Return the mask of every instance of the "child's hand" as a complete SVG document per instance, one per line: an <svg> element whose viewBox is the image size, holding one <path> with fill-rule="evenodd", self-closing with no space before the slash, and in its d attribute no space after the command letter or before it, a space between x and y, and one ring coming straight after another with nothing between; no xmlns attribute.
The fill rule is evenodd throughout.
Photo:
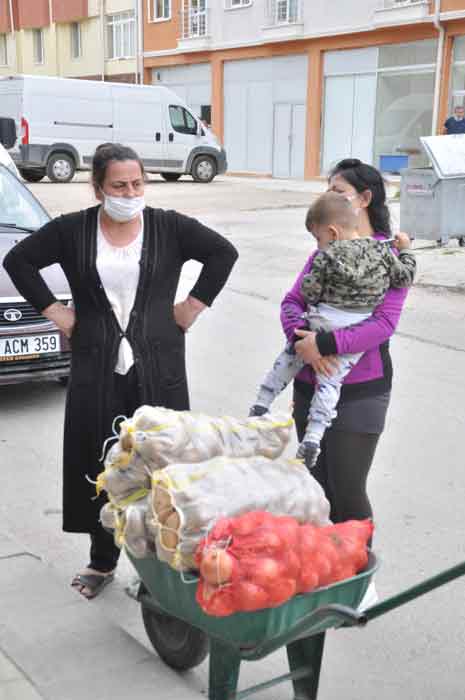
<svg viewBox="0 0 465 700"><path fill-rule="evenodd" d="M411 244L410 237L405 232L400 232L395 235L394 247L398 249L399 251L411 248Z"/></svg>

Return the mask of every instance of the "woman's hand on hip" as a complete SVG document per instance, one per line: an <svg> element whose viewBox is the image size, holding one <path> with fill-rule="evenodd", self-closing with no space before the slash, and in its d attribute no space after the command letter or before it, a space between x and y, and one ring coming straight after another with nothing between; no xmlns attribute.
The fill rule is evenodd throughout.
<svg viewBox="0 0 465 700"><path fill-rule="evenodd" d="M56 302L42 311L42 315L54 323L63 333L68 339L71 337L76 321L75 312L73 308L67 307L60 302Z"/></svg>
<svg viewBox="0 0 465 700"><path fill-rule="evenodd" d="M294 334L302 339L295 343L295 348L296 352L306 364L310 364L316 373L329 377L334 374L337 369L339 364L336 356L322 356L319 351L316 341L316 332L297 329Z"/></svg>
<svg viewBox="0 0 465 700"><path fill-rule="evenodd" d="M191 327L201 312L206 308L205 304L191 296L188 296L185 300L174 305L173 312L176 323L185 333Z"/></svg>

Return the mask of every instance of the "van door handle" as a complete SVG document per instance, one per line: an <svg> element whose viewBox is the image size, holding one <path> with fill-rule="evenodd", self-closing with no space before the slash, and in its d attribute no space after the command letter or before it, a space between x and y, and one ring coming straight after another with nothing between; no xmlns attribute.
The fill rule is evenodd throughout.
<svg viewBox="0 0 465 700"><path fill-rule="evenodd" d="M174 140L174 133L170 133L169 136L169 142L173 142Z"/></svg>
<svg viewBox="0 0 465 700"><path fill-rule="evenodd" d="M157 142L160 142L161 140L161 134L160 132L156 132L155 137Z"/></svg>

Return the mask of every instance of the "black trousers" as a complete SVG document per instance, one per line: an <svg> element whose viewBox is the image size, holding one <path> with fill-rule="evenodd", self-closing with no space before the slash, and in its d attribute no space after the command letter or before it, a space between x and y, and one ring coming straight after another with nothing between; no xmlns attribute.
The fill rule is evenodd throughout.
<svg viewBox="0 0 465 700"><path fill-rule="evenodd" d="M371 518L373 514L366 490L367 476L372 463L380 435L373 433L362 433L330 428L326 431L321 444L321 451L316 465L312 471L312 476L320 483L331 506L330 519L336 523L351 519L360 519ZM303 439L307 423L310 398L294 388L294 416L299 442Z"/></svg>
<svg viewBox="0 0 465 700"><path fill-rule="evenodd" d="M91 533L90 561L88 567L104 573L112 571L116 568L120 554L120 550L114 543L113 534L105 530L99 523L95 531ZM113 416L123 415L128 417L132 416L135 411L140 405L140 398L136 371L133 365L126 375L114 374L113 397Z"/></svg>

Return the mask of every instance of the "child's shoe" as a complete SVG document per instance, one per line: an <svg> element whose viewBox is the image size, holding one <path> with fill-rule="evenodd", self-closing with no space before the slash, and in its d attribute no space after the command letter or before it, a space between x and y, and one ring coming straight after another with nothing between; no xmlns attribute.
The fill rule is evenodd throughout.
<svg viewBox="0 0 465 700"><path fill-rule="evenodd" d="M320 447L317 443L307 442L302 442L299 447L297 453L297 458L304 460L306 466L309 470L314 468L316 464L319 455L321 451Z"/></svg>

